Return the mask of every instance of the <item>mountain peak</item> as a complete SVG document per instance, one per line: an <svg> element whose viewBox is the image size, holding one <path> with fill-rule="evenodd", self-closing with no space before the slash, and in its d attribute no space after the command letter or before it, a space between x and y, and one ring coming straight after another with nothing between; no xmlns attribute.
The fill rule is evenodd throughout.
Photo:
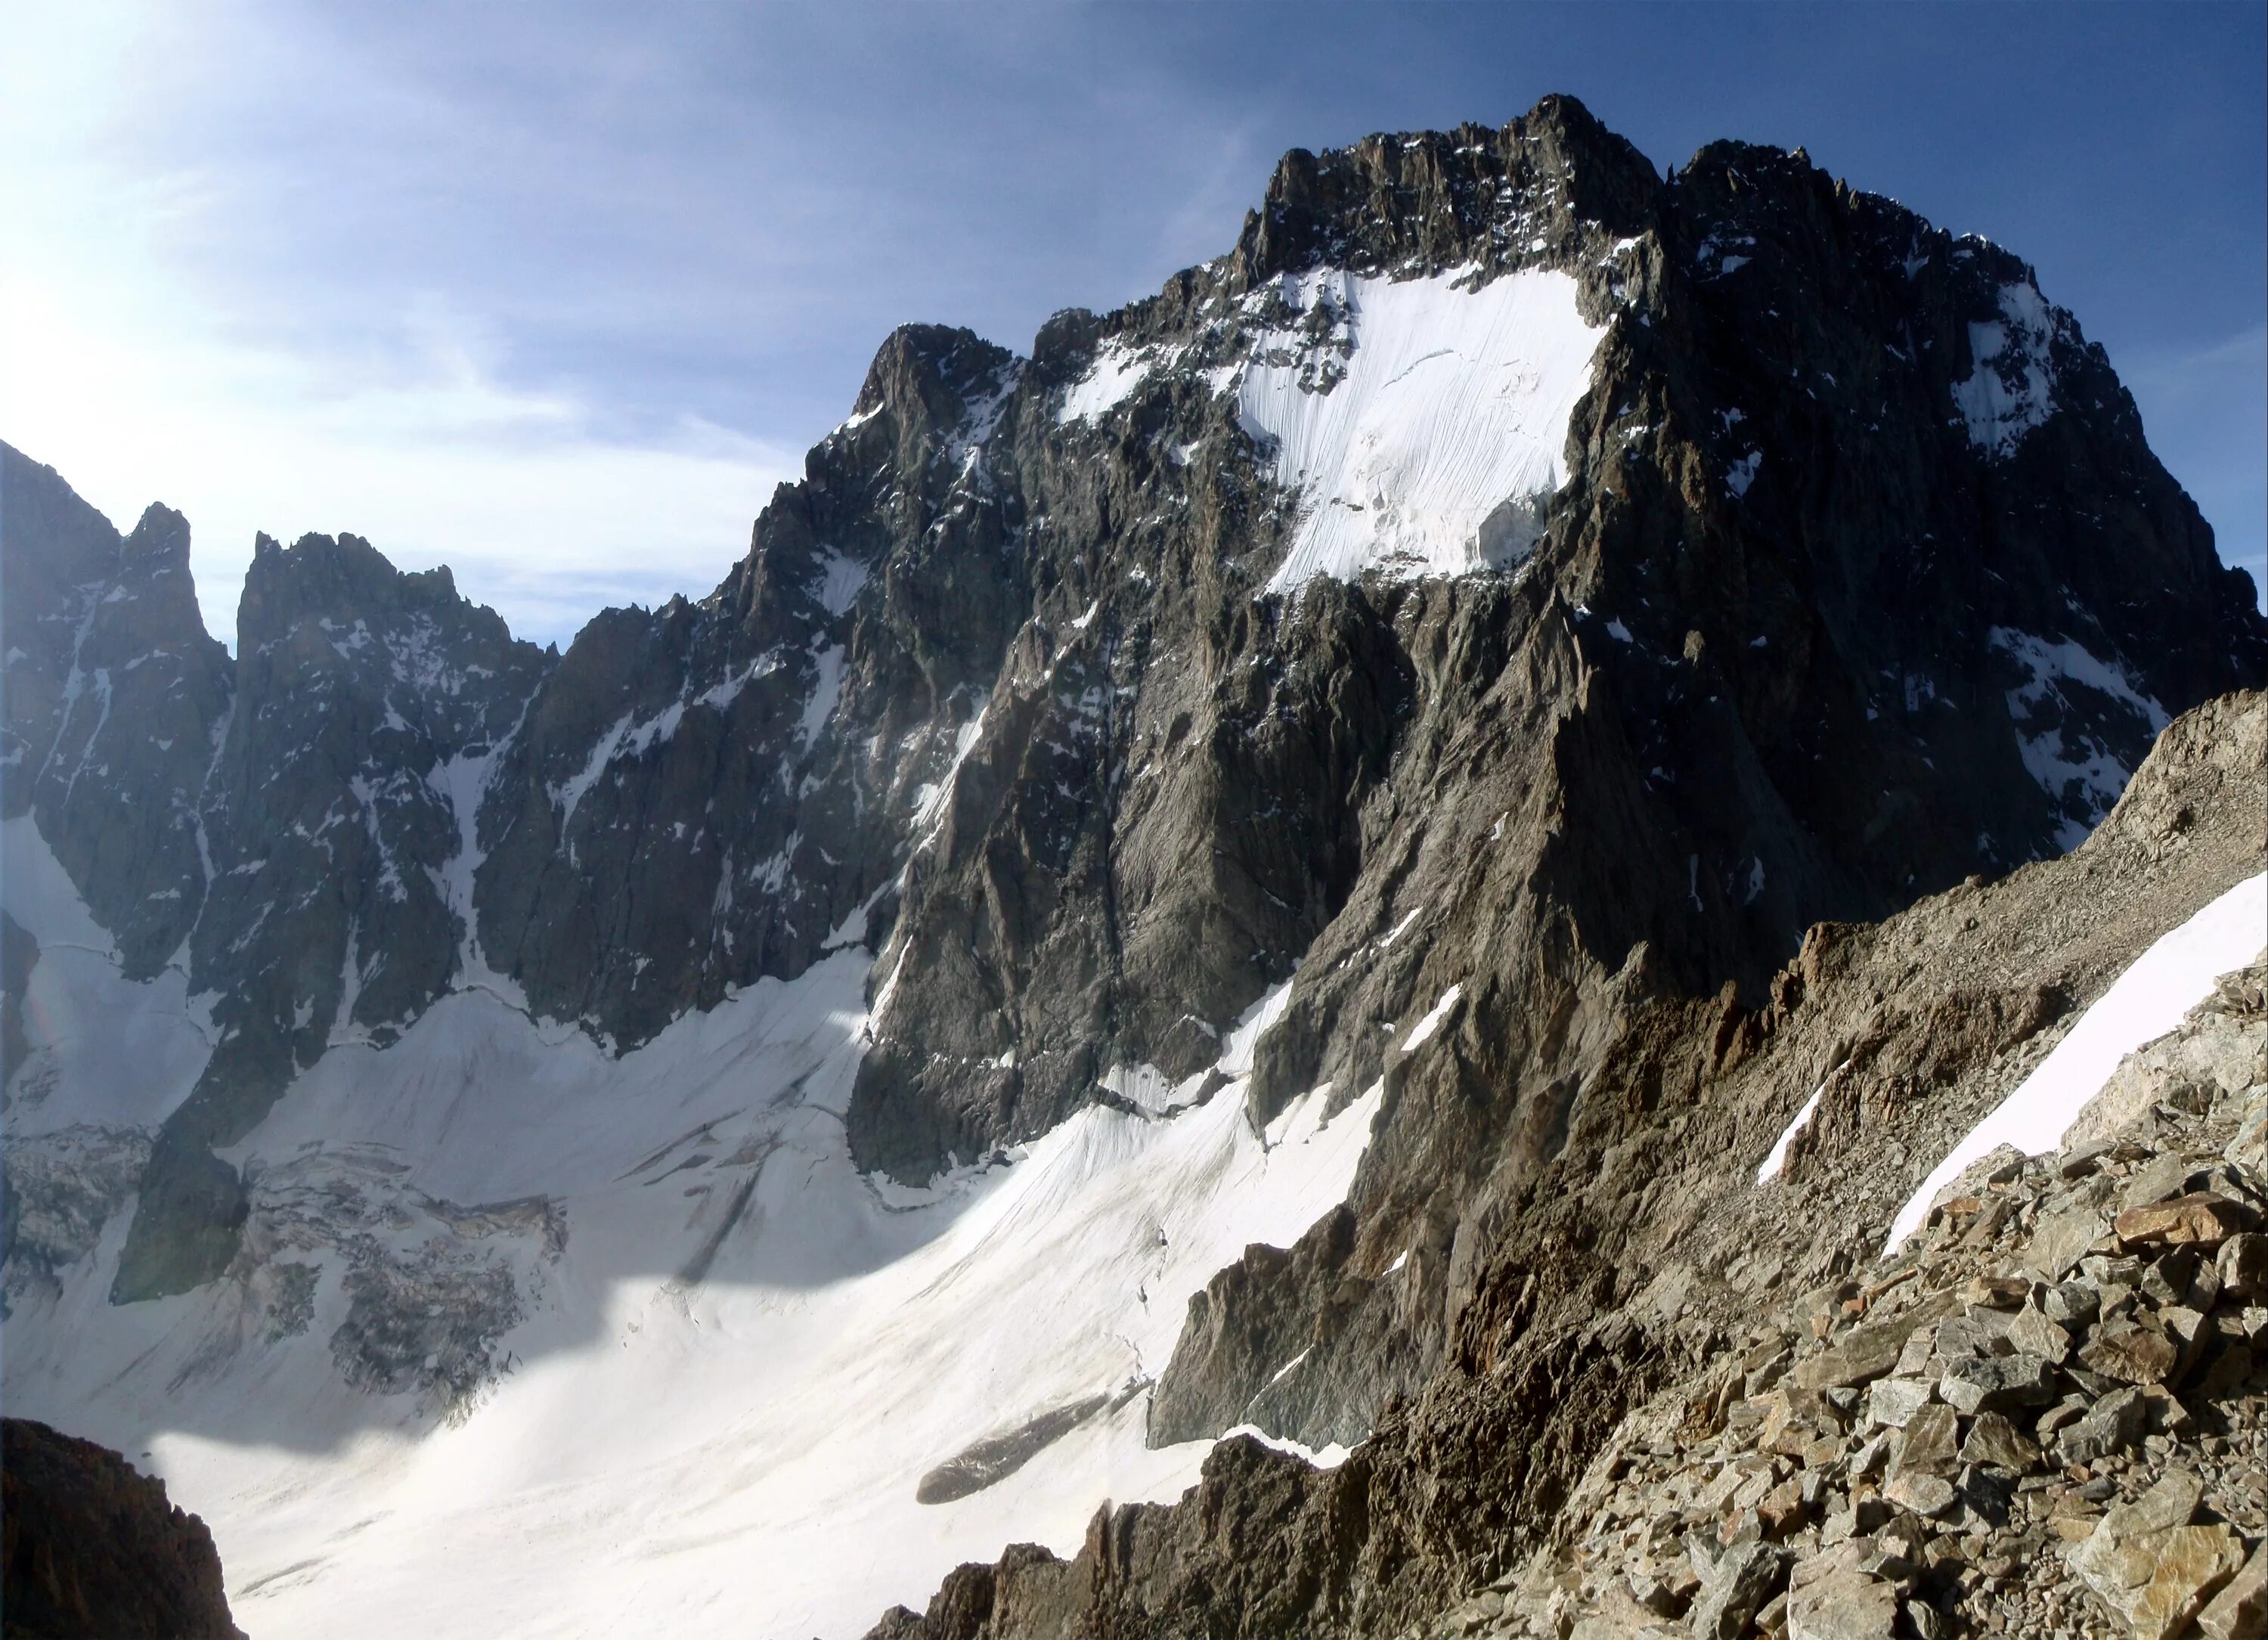
<svg viewBox="0 0 2268 1640"><path fill-rule="evenodd" d="M1448 132L1374 134L1344 148L1315 153L1294 148L1277 163L1260 208L1248 216L1235 254L1235 268L1244 286L1322 262L1366 272L1407 267L1430 271L1469 262L1494 268L1515 266L1565 237L1573 221L1593 222L1618 234L1643 231L1658 183L1652 164L1570 96L1550 96L1527 115L1495 129L1468 124Z"/></svg>
<svg viewBox="0 0 2268 1640"><path fill-rule="evenodd" d="M136 624L156 608L54 476L8 462L8 838L54 891L22 905L60 1006L18 1006L38 1119L11 1158L11 1376L223 1420L284 1384L318 1465L394 1464L360 1427L507 1429L553 1386L600 1384L659 1422L609 1425L687 1511L653 1525L609 1466L482 1497L482 1524L543 1558L508 1569L526 1627L553 1622L598 1537L717 1546L615 1563L761 1606L743 1629L847 1629L840 1557L800 1552L851 1520L905 1547L908 1585L1025 1535L1073 1540L1107 1473L1192 1480L1194 1447L1244 1422L1314 1448L1353 1444L1473 1383L1518 1404L1454 1442L1561 1490L1646 1385L1572 1355L1493 1371L1538 1318L1675 1326L1687 1278L1593 1259L1600 1245L1690 1260L1702 1203L1748 1199L1742 1165L1823 1076L1818 1143L1928 1142L1950 1055L2018 1050L2106 971L2094 946L2003 993L1993 962L2030 937L1972 914L2028 903L2056 938L2122 894L2151 927L2258 851L2258 701L2212 702L2268 677L2268 630L2146 441L2108 361L2016 260L1831 181L1798 152L1713 144L1669 181L1570 99L1512 122L1287 154L1235 247L1118 312L1057 314L1024 360L961 329L909 325L883 340L850 414L774 494L717 594L599 615L556 657L351 535L260 545L232 664ZM269 1549L325 1560L321 1580L275 1579L270 1614L385 1599L466 1518L394 1508L365 1536L364 1487L325 1467ZM1278 1632L1282 1563L1258 1560L1251 1605L1205 1567L1215 1626ZM2148 803L2112 808L2153 744L2198 752ZM1937 894L1938 905L1845 985L1836 955ZM1273 1457L1229 1443L1213 1473L1241 1507ZM1835 1246L1793 1245L1804 1285L1839 1278ZM166 1051L109 1042L166 1006ZM811 1515L813 1460L844 1512ZM82 961L92 919L122 955Z"/></svg>

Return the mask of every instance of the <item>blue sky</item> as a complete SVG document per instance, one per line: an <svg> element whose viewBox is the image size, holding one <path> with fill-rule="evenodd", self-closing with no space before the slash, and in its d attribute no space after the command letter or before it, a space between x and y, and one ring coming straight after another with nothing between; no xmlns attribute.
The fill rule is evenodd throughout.
<svg viewBox="0 0 2268 1640"><path fill-rule="evenodd" d="M226 636L254 531L356 530L407 566L450 562L464 588L539 639L563 639L601 605L707 591L744 548L753 513L849 405L876 344L904 320L959 322L1020 349L1055 308L1114 307L1228 246L1281 150L1343 144L1369 131L1508 120L1550 90L1572 92L1662 165L1721 135L1807 148L1829 170L2024 255L2133 388L2157 450L2217 527L2225 558L2263 573L2268 350L2268 7L2243 5L889 5L624 7L211 4L186 8L92 0L69 7L11 6L0 68L0 188L12 220L0 279L0 435L56 467L122 525L154 498L188 512L209 618Z"/></svg>

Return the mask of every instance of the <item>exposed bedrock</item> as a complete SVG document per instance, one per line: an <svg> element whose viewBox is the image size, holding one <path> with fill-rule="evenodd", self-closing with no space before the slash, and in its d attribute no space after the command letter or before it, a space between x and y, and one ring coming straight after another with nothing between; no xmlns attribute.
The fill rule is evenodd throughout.
<svg viewBox="0 0 2268 1640"><path fill-rule="evenodd" d="M244 1640L230 1614L212 1535L201 1519L168 1503L164 1482L137 1474L119 1453L28 1419L1 1419L0 1514L0 1630L11 1640L126 1640L142 1636L181 1640Z"/></svg>

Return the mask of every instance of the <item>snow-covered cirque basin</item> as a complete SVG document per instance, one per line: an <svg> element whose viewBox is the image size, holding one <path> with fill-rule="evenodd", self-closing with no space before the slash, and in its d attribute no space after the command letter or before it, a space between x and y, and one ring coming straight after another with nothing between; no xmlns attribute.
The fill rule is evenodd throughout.
<svg viewBox="0 0 2268 1640"><path fill-rule="evenodd" d="M347 1385L328 1342L349 1312L342 1255L319 1252L311 1323L275 1338L239 1280L124 1308L106 1302L128 1217L115 1213L95 1248L7 1323L8 1408L123 1448L214 1528L239 1622L259 1640L293 1636L858 1635L892 1602L921 1603L951 1566L1031 1540L1071 1553L1101 1502L1172 1498L1193 1482L1208 1443L1146 1451L1138 1392L1092 1415L1004 1479L947 1503L917 1503L920 1477L975 1443L1068 1404L1130 1391L1165 1365L1193 1291L1253 1241L1287 1245L1345 1194L1377 1108L1375 1090L1325 1123L1321 1092L1255 1134L1236 1084L1167 1118L1093 1107L1002 1164L911 1192L860 1177L849 1163L839 1119L865 1032L865 957L841 952L791 985L765 982L618 1060L484 992L447 998L389 1049L335 1048L230 1157L318 1204L339 1190L469 1205L543 1193L563 1209L564 1246L521 1259L525 1312L502 1341L512 1369L453 1422L419 1416L415 1398ZM38 964L35 1032L60 1061L122 1008L184 1009L180 990L127 986L102 949L57 950ZM40 1134L84 1120L151 1122L185 1090L188 1063L129 1093L64 1078L35 1112ZM404 1244L431 1227L413 1213Z"/></svg>

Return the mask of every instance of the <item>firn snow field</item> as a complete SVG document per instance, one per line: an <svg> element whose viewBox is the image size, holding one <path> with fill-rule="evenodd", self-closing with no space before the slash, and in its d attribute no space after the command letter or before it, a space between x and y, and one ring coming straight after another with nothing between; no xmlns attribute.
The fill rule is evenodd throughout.
<svg viewBox="0 0 2268 1640"><path fill-rule="evenodd" d="M1022 1539L1071 1553L1101 1502L1172 1499L1193 1482L1210 1442L1145 1449L1141 1383L1164 1367L1192 1293L1253 1241L1287 1245L1345 1194L1377 1109L1375 1089L1324 1120L1328 1093L1311 1093L1262 1134L1247 1119L1241 1082L1164 1115L1092 1107L1005 1161L911 1191L858 1174L838 1119L863 1044L867 957L841 951L791 984L762 983L618 1060L482 991L444 1000L388 1049L334 1048L231 1156L278 1200L321 1203L389 1189L406 1203L500 1204L541 1193L564 1210L557 1256L516 1255L525 1314L502 1341L511 1369L458 1417L436 1421L410 1394L374 1394L345 1384L326 1343L348 1314L344 1255L320 1238L290 1253L321 1267L306 1331L272 1339L239 1280L123 1308L107 1302L129 1215L114 1214L93 1252L17 1306L5 1336L8 1407L123 1449L214 1529L239 1623L258 1640L295 1636L858 1635L895 1600L920 1604L951 1567ZM24 1117L49 1136L90 1123L156 1125L202 1067L202 1021L179 979L131 986L26 821L9 824L10 909L43 941L30 1012L36 1048L72 1069ZM916 1502L919 1478L974 1443L1101 1394L1116 1400L989 1488L941 1504ZM98 1052L119 1019L169 1048L154 1078ZM401 1256L436 1223L423 1208L393 1215ZM1230 1041L1229 1069L1246 1070L1259 1011Z"/></svg>

